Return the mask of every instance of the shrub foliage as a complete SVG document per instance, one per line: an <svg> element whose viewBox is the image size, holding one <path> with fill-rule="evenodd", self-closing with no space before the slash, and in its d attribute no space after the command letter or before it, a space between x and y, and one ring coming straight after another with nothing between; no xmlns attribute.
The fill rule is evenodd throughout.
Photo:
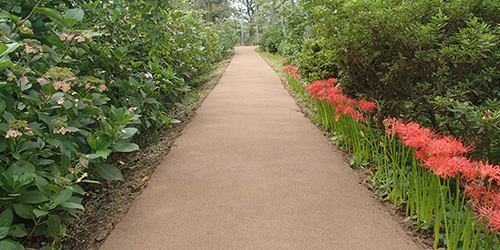
<svg viewBox="0 0 500 250"><path fill-rule="evenodd" d="M131 152L139 149L135 135L141 134L143 138L152 138L156 130L173 121L165 114L174 107L181 105L191 88L190 80L210 69L212 64L222 59L232 47L234 39L227 30L207 24L195 18L190 11L175 10L167 1L71 1L47 0L31 1L13 0L0 3L0 113L0 249L22 249L26 246L37 247L35 237L44 237L56 244L66 231L66 222L70 223L83 212L82 197L86 183L97 183L92 180L119 180L123 178L119 169L108 162L115 154Z"/></svg>
<svg viewBox="0 0 500 250"><path fill-rule="evenodd" d="M301 50L292 63L298 66L302 76L311 80L338 76L345 92L354 97L364 98L379 102L378 118L390 116L417 122L438 132L455 136L474 148L471 154L477 158L500 162L500 92L499 75L500 49L498 45L500 33L500 2L490 0L454 1L431 0L417 1L383 0L339 1L308 0L301 2L307 17L305 22L310 24L314 39L302 43ZM308 33L304 28L297 32Z"/></svg>

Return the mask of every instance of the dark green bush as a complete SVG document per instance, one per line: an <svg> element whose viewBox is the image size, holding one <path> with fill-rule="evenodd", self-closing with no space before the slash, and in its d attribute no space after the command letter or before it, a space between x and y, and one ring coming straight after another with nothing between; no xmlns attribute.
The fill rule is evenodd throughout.
<svg viewBox="0 0 500 250"><path fill-rule="evenodd" d="M328 40L324 38L320 38L316 40L306 40L303 45L302 51L295 56L294 65L297 65L300 71L301 76L311 81L323 79L334 78L338 77L338 69L334 59L334 50L331 48L329 48Z"/></svg>
<svg viewBox="0 0 500 250"><path fill-rule="evenodd" d="M276 53L278 52L278 48L280 44L284 37L283 34L283 30L281 26L272 26L268 31L263 34L259 41L259 46L262 48L266 49L270 52L272 53Z"/></svg>
<svg viewBox="0 0 500 250"><path fill-rule="evenodd" d="M346 92L353 96L358 96L378 101L381 107L379 117L391 116L417 122L447 134L455 135L475 148L474 157L500 162L499 146L500 126L500 77L498 73L500 66L500 2L491 0L453 1L428 0L420 1L393 0L329 1L311 0L303 3L315 25L314 30L319 41L327 46L327 54L341 72L341 81Z"/></svg>
<svg viewBox="0 0 500 250"><path fill-rule="evenodd" d="M139 144L172 120L166 115L169 110L182 104L191 87L189 80L201 72L206 71L232 47L226 31L212 26L194 18L191 12L173 10L167 1L77 1L30 1L15 0L0 2L0 126L0 249L22 249L26 246L38 248L41 240L52 243L42 249L51 249L66 233L66 225L83 213L83 196L89 183L123 179L120 169L112 165L110 159L139 149ZM137 140L135 135L140 133L143 140Z"/></svg>

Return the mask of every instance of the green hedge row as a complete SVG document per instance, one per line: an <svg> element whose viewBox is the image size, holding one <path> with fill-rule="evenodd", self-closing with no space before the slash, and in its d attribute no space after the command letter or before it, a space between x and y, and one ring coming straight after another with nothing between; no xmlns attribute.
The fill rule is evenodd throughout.
<svg viewBox="0 0 500 250"><path fill-rule="evenodd" d="M200 21L192 12L176 10L168 1L77 1L45 0L33 1L14 0L0 2L0 238L0 249L23 249L27 247L39 248L36 239L45 238L54 246L66 231L65 221L70 223L83 212L82 197L85 192L85 183L97 183L93 180L119 180L123 178L120 170L108 161L119 153L131 152L139 149L136 135L140 134L143 142L153 138L158 129L174 121L165 115L173 108L181 105L192 87L191 82L228 54L234 43L232 32Z"/></svg>

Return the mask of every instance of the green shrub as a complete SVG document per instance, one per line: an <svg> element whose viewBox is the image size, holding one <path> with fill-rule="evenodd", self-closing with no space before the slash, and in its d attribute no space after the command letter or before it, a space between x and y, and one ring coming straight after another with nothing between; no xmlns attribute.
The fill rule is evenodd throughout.
<svg viewBox="0 0 500 250"><path fill-rule="evenodd" d="M338 69L334 59L334 52L333 48L329 48L328 39L320 38L316 40L306 40L303 45L302 51L297 54L295 58L296 62L295 65L297 65L300 70L301 75L305 78L312 81L316 80L334 78L338 77Z"/></svg>
<svg viewBox="0 0 500 250"><path fill-rule="evenodd" d="M66 231L66 226L83 212L82 197L86 192L84 183L123 179L120 169L110 164L117 154L131 152L139 149L135 135L140 133L143 138L150 138L157 130L171 121L165 114L173 108L181 105L191 87L188 81L201 72L206 71L232 47L230 34L227 30L205 25L203 21L193 18L189 11L173 11L166 1L109 2L105 1L84 2L80 5L63 1L14 1L1 2L0 25L0 249L24 249L23 245L38 248L36 237L43 237L46 242L52 240L54 246Z"/></svg>
<svg viewBox="0 0 500 250"><path fill-rule="evenodd" d="M276 53L278 52L278 48L280 44L283 39L283 30L281 26L272 26L268 31L263 34L259 41L259 46L262 48L266 49L270 52L272 53Z"/></svg>
<svg viewBox="0 0 500 250"><path fill-rule="evenodd" d="M439 131L456 136L477 149L473 152L474 157L500 162L500 154L498 154L500 113L498 109L500 97L500 76L498 72L500 57L498 42L500 34L500 2L491 0L453 1L428 0L424 1L401 1L391 0L377 1L366 0L362 1L306 1L305 5L315 24L314 29L320 42L328 45L331 51L327 53L341 72L341 81L345 91L354 96L359 96L378 101L381 107L379 117L403 117L409 121L413 120Z"/></svg>

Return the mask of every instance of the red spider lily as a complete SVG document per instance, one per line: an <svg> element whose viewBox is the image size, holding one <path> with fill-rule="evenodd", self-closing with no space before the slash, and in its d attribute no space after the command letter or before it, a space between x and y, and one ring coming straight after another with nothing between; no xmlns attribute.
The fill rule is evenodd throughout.
<svg viewBox="0 0 500 250"><path fill-rule="evenodd" d="M422 164L433 171L435 175L439 175L442 178L453 177L454 179L456 175L464 172L464 170L474 169L473 165L474 164L464 157L437 156L432 156ZM472 174L473 177L476 174Z"/></svg>
<svg viewBox="0 0 500 250"><path fill-rule="evenodd" d="M284 67L282 70L288 73L294 74L296 73L298 69L296 68L292 65L291 65L287 67Z"/></svg>
<svg viewBox="0 0 500 250"><path fill-rule="evenodd" d="M293 73L293 77L299 79L301 78L300 74L295 73L294 75Z"/></svg>
<svg viewBox="0 0 500 250"><path fill-rule="evenodd" d="M406 124L390 118L383 121L386 128L386 132L390 135L398 134L403 144L414 149L416 158L420 160L422 166L431 170L434 174L444 178L450 177L455 178L460 177L459 181L465 189L464 193L470 198L477 212L475 217L485 221L489 230L496 231L500 230L500 166L494 166L486 162L480 161L473 161L461 155L470 152L471 148L465 146L458 140L450 136L443 136L433 132L426 128L422 128L419 124L413 123Z"/></svg>
<svg viewBox="0 0 500 250"><path fill-rule="evenodd" d="M285 62L283 61L279 61L281 64L285 64Z"/></svg>
<svg viewBox="0 0 500 250"><path fill-rule="evenodd" d="M358 104L357 104L360 109L367 113L371 113L376 107L377 106L375 102L372 102L364 100L362 100L358 101Z"/></svg>
<svg viewBox="0 0 500 250"><path fill-rule="evenodd" d="M335 109L339 113L351 116L355 121L365 120L365 117L358 111L356 109L366 112L370 112L376 107L376 103L363 100L359 101L352 99L343 94L341 86L337 86L338 80L334 78L331 78L327 80L323 80L313 81L306 89L310 94L313 99L321 100L325 100L329 102ZM337 122L340 117L337 115L334 117Z"/></svg>

